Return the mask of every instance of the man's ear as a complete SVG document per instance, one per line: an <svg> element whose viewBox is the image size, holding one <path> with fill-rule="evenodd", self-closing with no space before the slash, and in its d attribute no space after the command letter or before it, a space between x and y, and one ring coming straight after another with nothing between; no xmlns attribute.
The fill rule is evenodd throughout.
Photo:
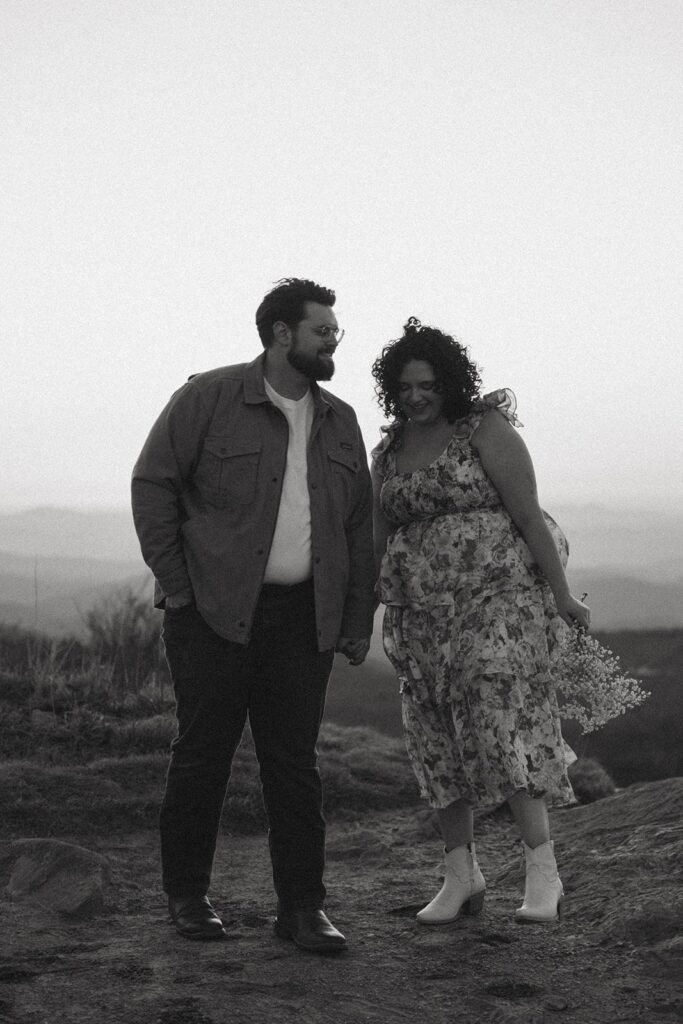
<svg viewBox="0 0 683 1024"><path fill-rule="evenodd" d="M290 327L282 321L276 321L273 325L272 329L273 335L273 344L288 348L290 346L292 338L292 333Z"/></svg>

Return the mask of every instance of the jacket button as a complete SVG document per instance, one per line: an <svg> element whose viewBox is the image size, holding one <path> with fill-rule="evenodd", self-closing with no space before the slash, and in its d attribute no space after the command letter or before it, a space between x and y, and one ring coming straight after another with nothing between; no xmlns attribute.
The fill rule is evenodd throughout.
<svg viewBox="0 0 683 1024"><path fill-rule="evenodd" d="M316 488L317 490L317 485L314 481L312 484L311 482L311 489L315 490Z"/></svg>
<svg viewBox="0 0 683 1024"><path fill-rule="evenodd" d="M321 560L319 556L318 555L315 559L315 563L318 564L319 564Z"/></svg>
<svg viewBox="0 0 683 1024"><path fill-rule="evenodd" d="M238 628L242 629L245 628L246 624L245 622L241 621L242 622L238 622Z"/></svg>
<svg viewBox="0 0 683 1024"><path fill-rule="evenodd" d="M255 551L258 555L262 555L264 553L264 549L263 548L259 548Z"/></svg>

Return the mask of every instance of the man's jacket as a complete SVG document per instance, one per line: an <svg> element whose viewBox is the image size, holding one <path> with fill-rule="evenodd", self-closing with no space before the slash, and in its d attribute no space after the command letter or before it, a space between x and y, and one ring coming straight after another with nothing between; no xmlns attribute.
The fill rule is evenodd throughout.
<svg viewBox="0 0 683 1024"><path fill-rule="evenodd" d="M277 519L288 445L288 425L284 414L271 403L264 391L264 353L251 363L224 367L194 376L174 394L153 427L133 470L132 491L133 514L143 556L156 578L155 605L163 607L166 596L191 586L199 612L218 635L241 644L247 644ZM371 634L375 606L370 479L365 450L355 414L350 406L313 383L315 410L308 452L308 485L311 513L312 555L318 646L321 651L334 647L339 636L366 637Z"/></svg>

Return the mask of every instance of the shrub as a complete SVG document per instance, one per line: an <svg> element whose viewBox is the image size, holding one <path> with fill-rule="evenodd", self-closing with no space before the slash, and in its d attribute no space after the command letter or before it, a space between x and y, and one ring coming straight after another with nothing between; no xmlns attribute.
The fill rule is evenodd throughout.
<svg viewBox="0 0 683 1024"><path fill-rule="evenodd" d="M160 614L154 608L148 594L142 589L126 586L113 591L86 614L85 621L88 632L88 647L100 663L107 666L112 681L118 688L121 698L129 690L139 690L162 666L160 646Z"/></svg>
<svg viewBox="0 0 683 1024"><path fill-rule="evenodd" d="M616 790L615 783L607 771L596 759L581 757L569 768L568 772L571 783L578 801L584 804L593 802L614 794Z"/></svg>

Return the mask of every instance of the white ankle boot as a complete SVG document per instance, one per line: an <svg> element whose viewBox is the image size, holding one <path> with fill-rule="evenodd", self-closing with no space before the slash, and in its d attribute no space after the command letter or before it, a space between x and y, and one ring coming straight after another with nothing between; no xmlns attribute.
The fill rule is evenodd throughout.
<svg viewBox="0 0 683 1024"><path fill-rule="evenodd" d="M445 853L445 876L442 888L433 900L417 914L417 920L423 925L437 925L449 923L457 919L461 913L472 915L479 913L483 906L485 890L485 882L476 859L475 844L465 844Z"/></svg>
<svg viewBox="0 0 683 1024"><path fill-rule="evenodd" d="M526 877L524 901L522 907L515 912L515 919L520 922L534 922L543 923L559 920L563 887L558 874L552 841L548 841L532 849L523 842L526 866Z"/></svg>

